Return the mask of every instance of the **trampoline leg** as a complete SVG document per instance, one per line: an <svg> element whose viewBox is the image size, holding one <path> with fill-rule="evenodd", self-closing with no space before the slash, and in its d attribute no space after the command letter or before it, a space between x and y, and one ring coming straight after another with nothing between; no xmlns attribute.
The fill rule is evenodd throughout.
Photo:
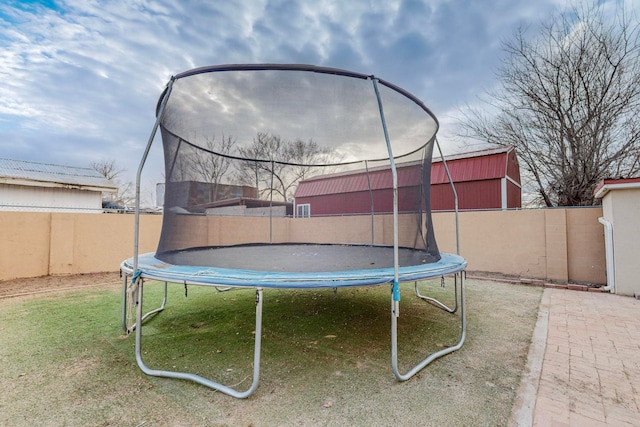
<svg viewBox="0 0 640 427"><path fill-rule="evenodd" d="M136 328L136 344L135 348L136 358L138 365L143 372L148 375L162 377L189 380L219 391L236 398L245 398L254 393L258 385L260 367L261 345L262 319L263 288L256 288L256 321L253 372L253 380L251 385L248 390L241 392L229 387L192 373L174 371L158 370L148 368L142 359L142 317L143 291L144 285L142 282L138 288L138 304L136 314L137 323L141 327Z"/></svg>
<svg viewBox="0 0 640 427"><path fill-rule="evenodd" d="M436 306L450 313L455 313L458 309L458 286L457 273L454 277L454 293L455 305L452 309L443 303L436 299L420 294L418 287L418 281L415 282L415 290L416 296L427 302L431 303Z"/></svg>
<svg viewBox="0 0 640 427"><path fill-rule="evenodd" d="M164 281L164 293L163 300L160 307L157 308L148 312L142 316L141 321L144 322L148 317L152 315L160 312L164 310L166 306L167 296L168 282ZM136 329L136 325L140 322L137 321L129 327L126 323L126 282L124 283L125 289L123 292L123 322L124 328L127 333L130 333ZM141 284L142 281L143 283L143 279L139 279Z"/></svg>
<svg viewBox="0 0 640 427"><path fill-rule="evenodd" d="M127 301L127 289L128 275L121 271L122 285L122 327L125 332L130 332L127 323L127 308L128 310Z"/></svg>
<svg viewBox="0 0 640 427"><path fill-rule="evenodd" d="M401 374L398 369L398 355L397 332L397 317L393 309L394 302L392 297L391 329L392 363L392 369L395 376L399 381L405 381L409 379L432 362L437 359L448 354L460 349L464 343L466 336L466 317L465 306L464 283L463 272L460 273L460 297L461 319L461 334L458 343L447 348L434 352L412 368L405 374Z"/></svg>

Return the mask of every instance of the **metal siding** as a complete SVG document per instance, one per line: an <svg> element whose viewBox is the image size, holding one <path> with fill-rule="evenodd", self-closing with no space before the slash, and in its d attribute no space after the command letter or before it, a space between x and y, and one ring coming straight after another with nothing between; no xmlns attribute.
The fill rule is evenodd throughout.
<svg viewBox="0 0 640 427"><path fill-rule="evenodd" d="M0 210L37 210L55 212L72 212L77 209L82 209L86 212L102 212L102 198L100 192L74 189L51 188L4 184L0 184Z"/></svg>
<svg viewBox="0 0 640 427"><path fill-rule="evenodd" d="M507 165L507 173L506 171L507 176L514 180L519 184L521 183L519 164L517 158L515 150L513 150L508 154Z"/></svg>
<svg viewBox="0 0 640 427"><path fill-rule="evenodd" d="M422 165L414 165L414 166L398 169L398 181L399 187L415 186L420 185L422 178Z"/></svg>
<svg viewBox="0 0 640 427"><path fill-rule="evenodd" d="M431 183L432 185L436 184L440 184L448 182L448 178L444 167L442 162L432 163L431 172ZM448 162L446 166L449 166Z"/></svg>
<svg viewBox="0 0 640 427"><path fill-rule="evenodd" d="M454 199L452 191L449 184L432 184L430 193L431 199L431 211L450 210L454 210Z"/></svg>
<svg viewBox="0 0 640 427"><path fill-rule="evenodd" d="M508 176L516 182L520 182L519 169L515 149L486 155L452 159L447 162L459 196L459 209L498 209L502 208L501 195L501 178ZM350 194L344 197L322 198L322 203L326 204L320 211L316 210L311 214L320 214L361 213L370 211L367 174L363 171L359 173L317 179L301 182L296 193L296 198L301 204L300 198L314 196ZM431 172L431 210L453 210L454 203L448 177L441 161L432 163ZM374 197L376 212L390 212L392 208L392 178L390 169L370 172L369 176ZM398 167L398 183L400 193L407 187L419 185L422 171L420 163L404 167ZM521 208L521 190L509 181L507 187L507 208ZM401 210L406 211L416 209L420 199L419 192L400 200ZM363 203L360 208L348 207L347 200L351 203Z"/></svg>
<svg viewBox="0 0 640 427"><path fill-rule="evenodd" d="M501 186L500 179L476 181L461 182L455 185L458 196L458 206L460 210L483 209L501 209ZM431 207L432 211L443 210L454 210L454 198L450 186L447 182L446 184L436 184L431 186Z"/></svg>
<svg viewBox="0 0 640 427"><path fill-rule="evenodd" d="M501 192L501 179L491 179L493 180L473 181L464 182L456 185L456 189L459 194L459 208L464 210L473 209L499 209L502 207Z"/></svg>
<svg viewBox="0 0 640 427"><path fill-rule="evenodd" d="M392 188L392 175L390 170L369 172L369 180L365 171L357 173L334 177L318 178L300 182L296 190L294 198L307 197L325 194L352 193L369 190L369 182L370 180L372 190L385 189ZM398 168L398 182L399 186L405 186L416 185L420 183L421 175L421 165L416 165L412 166Z"/></svg>
<svg viewBox="0 0 640 427"><path fill-rule="evenodd" d="M296 204L309 204L311 216L338 215L345 214L370 213L370 200L369 191L364 192L341 193L322 195L300 198L296 198Z"/></svg>
<svg viewBox="0 0 640 427"><path fill-rule="evenodd" d="M312 205L312 215L333 215L363 213L370 213L370 207L369 190L357 192L327 194L304 197L296 196L296 204L308 203ZM463 210L476 209L501 209L501 179L492 180L459 182L455 184L459 199L459 209ZM447 183L431 185L431 210L454 210L454 204L453 194L448 182ZM420 201L419 187L413 187L403 187L399 189L399 210L402 212L418 210ZM378 213L392 211L393 191L389 188L383 188L372 191L374 199L374 210ZM508 203L508 207L517 207L517 193L513 200ZM512 183L508 185L515 187Z"/></svg>
<svg viewBox="0 0 640 427"><path fill-rule="evenodd" d="M296 205L310 204L311 216L363 214L371 213L371 195L373 196L374 210L375 213L389 213L393 211L393 191L389 188L374 190L370 193L368 190L348 193L339 193L301 197L296 197ZM399 202L398 206L400 212L411 212L419 209L421 201L419 187L405 187L399 190Z"/></svg>
<svg viewBox="0 0 640 427"><path fill-rule="evenodd" d="M507 208L522 208L522 199L521 188L509 181L507 181Z"/></svg>
<svg viewBox="0 0 640 427"><path fill-rule="evenodd" d="M399 189L398 200L398 212L415 212L419 207L421 199L420 200L419 188L413 187L407 187ZM393 190L390 188L373 191L374 205L374 209L375 213L389 213L393 212ZM366 212L370 212L368 209Z"/></svg>
<svg viewBox="0 0 640 427"><path fill-rule="evenodd" d="M382 189L391 187L392 185L391 175L390 171L386 171L382 172L370 173L369 179L371 183L371 189L374 190ZM365 177L366 180L366 174Z"/></svg>
<svg viewBox="0 0 640 427"><path fill-rule="evenodd" d="M480 180L501 178L505 176L507 171L507 156L505 152L497 154L451 160L446 162L454 182L460 182ZM448 183L449 179L444 168L443 163L441 161L432 163L431 180L432 184L437 184Z"/></svg>

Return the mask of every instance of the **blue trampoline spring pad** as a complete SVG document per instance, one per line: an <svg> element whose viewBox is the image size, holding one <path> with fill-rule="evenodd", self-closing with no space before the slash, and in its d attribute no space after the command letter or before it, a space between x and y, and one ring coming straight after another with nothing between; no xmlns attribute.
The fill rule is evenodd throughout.
<svg viewBox="0 0 640 427"><path fill-rule="evenodd" d="M163 254L157 257L155 253L139 254L137 270L143 278L177 283L212 286L279 288L331 288L351 286L369 286L394 282L394 258L393 247L385 246L350 245L280 244L262 245L245 245L210 248L195 248ZM467 261L459 255L441 253L439 260L433 262L425 252L413 249L399 248L399 282L421 280L460 272L466 268ZM134 274L134 259L130 258L121 263L121 270L128 275Z"/></svg>

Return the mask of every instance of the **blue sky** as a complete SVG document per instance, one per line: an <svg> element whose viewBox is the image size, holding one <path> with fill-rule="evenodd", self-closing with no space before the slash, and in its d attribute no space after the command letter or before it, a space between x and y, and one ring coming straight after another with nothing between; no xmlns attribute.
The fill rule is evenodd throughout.
<svg viewBox="0 0 640 427"><path fill-rule="evenodd" d="M0 157L86 167L93 161L114 159L132 180L153 124L156 101L170 76L198 66L232 63L303 63L341 68L378 76L407 90L423 100L441 121L440 142L448 153L462 150L463 142L452 136L461 106L476 103L479 95L496 85L495 72L502 55L500 41L510 38L517 27L527 27L532 36L540 22L569 4L559 0L371 0L367 1L303 0L192 1L188 0L46 0L29 2L0 0ZM151 161L154 166L162 153L156 140ZM153 185L160 175L148 175L142 185Z"/></svg>

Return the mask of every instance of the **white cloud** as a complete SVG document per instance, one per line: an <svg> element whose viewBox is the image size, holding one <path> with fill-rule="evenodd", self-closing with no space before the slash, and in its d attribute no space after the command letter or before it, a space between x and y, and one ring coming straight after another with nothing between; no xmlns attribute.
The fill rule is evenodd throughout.
<svg viewBox="0 0 640 427"><path fill-rule="evenodd" d="M0 156L85 166L92 160L115 157L131 173L135 170L153 123L157 98L171 75L196 67L214 64L260 62L305 63L343 68L376 75L415 93L438 115L447 114L494 84L493 70L500 56L500 40L508 37L518 25L535 24L558 6L558 1L494 0L484 2L444 0L373 0L365 2L328 0L261 0L248 2L222 1L201 2L182 0L112 0L105 2L94 0L58 0L55 8L12 2L0 5L0 150ZM441 129L450 126L450 120L444 118Z"/></svg>

